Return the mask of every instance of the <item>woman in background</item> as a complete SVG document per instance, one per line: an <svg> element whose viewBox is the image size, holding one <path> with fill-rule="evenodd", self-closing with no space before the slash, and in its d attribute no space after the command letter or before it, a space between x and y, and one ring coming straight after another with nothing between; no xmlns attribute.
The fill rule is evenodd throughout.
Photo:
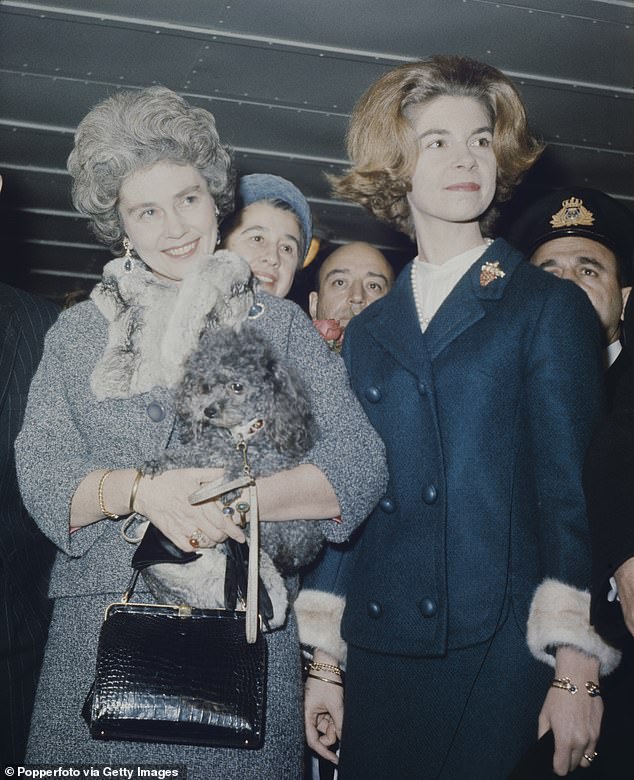
<svg viewBox="0 0 634 780"><path fill-rule="evenodd" d="M309 249L312 237L312 220L309 204L298 188L289 181L279 176L270 174L250 174L239 179L236 197L236 211L223 222L222 229L224 237L222 246L237 253L246 260L263 290L273 295L284 298L289 293L297 270L301 269Z"/></svg>

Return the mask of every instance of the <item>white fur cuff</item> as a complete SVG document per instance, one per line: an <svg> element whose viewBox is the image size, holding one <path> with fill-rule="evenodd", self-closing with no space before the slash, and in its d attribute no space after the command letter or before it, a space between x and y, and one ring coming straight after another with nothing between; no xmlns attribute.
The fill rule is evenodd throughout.
<svg viewBox="0 0 634 780"><path fill-rule="evenodd" d="M345 606L345 599L330 593L307 589L302 589L299 594L294 604L299 630L300 642L324 651L336 659L340 666L345 667L347 651L347 646L340 634L340 628L341 620Z"/></svg>
<svg viewBox="0 0 634 780"><path fill-rule="evenodd" d="M599 659L601 676L608 674L618 666L621 656L620 652L605 642L596 632L589 622L590 605L590 594L553 579L547 579L536 589L530 609L527 626L527 641L529 649L534 657L554 667L556 658L547 652L547 648L560 645L569 645Z"/></svg>

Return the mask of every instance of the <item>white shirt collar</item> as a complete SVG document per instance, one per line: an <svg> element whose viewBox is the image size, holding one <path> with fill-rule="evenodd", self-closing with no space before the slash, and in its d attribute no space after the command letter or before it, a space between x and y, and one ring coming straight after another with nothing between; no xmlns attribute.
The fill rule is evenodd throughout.
<svg viewBox="0 0 634 780"><path fill-rule="evenodd" d="M604 351L604 356L605 366L607 370L615 362L622 350L622 345L619 339L607 346Z"/></svg>

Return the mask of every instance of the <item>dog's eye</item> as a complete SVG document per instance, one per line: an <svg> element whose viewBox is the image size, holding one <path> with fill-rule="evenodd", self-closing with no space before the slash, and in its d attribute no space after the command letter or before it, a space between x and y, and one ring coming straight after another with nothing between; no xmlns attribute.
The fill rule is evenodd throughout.
<svg viewBox="0 0 634 780"><path fill-rule="evenodd" d="M200 393L206 395L210 393L211 387L207 382L201 382L199 386Z"/></svg>
<svg viewBox="0 0 634 780"><path fill-rule="evenodd" d="M244 390L244 386L242 383L238 382L233 382L229 384L229 389L235 394L241 394Z"/></svg>

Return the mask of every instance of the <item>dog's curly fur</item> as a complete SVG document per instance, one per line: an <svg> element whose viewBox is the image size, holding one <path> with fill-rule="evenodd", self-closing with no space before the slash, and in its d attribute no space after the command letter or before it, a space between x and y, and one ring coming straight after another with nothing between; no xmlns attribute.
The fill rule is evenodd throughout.
<svg viewBox="0 0 634 780"><path fill-rule="evenodd" d="M146 464L146 473L159 473L165 469L224 466L226 481L232 480L243 473L243 460L231 430L254 419L263 419L264 426L248 439L248 457L255 479L297 466L314 443L317 432L304 386L297 374L275 357L266 339L251 328L248 323L239 330L209 328L201 337L198 347L187 360L183 379L176 393L176 407L180 438L179 446L165 450L157 461ZM261 522L260 527L261 548L264 552L262 563L266 566L265 558L270 557L276 570L284 576L293 574L316 558L323 544L324 538L316 521L295 520L283 522ZM149 571L147 580L154 579L157 572Z"/></svg>
<svg viewBox="0 0 634 780"><path fill-rule="evenodd" d="M308 399L303 384L298 376L274 357L267 341L258 333L247 327L236 333L232 330L208 330L201 338L199 347L187 361L183 380L176 397L176 407L182 446L178 451L166 451L166 456L182 461L179 465L204 466L219 462L224 465L228 479L237 477L242 471L242 459L237 450L230 430L255 418L261 418L265 425L248 442L249 457L256 477L269 475L298 464L313 444L315 429Z"/></svg>

